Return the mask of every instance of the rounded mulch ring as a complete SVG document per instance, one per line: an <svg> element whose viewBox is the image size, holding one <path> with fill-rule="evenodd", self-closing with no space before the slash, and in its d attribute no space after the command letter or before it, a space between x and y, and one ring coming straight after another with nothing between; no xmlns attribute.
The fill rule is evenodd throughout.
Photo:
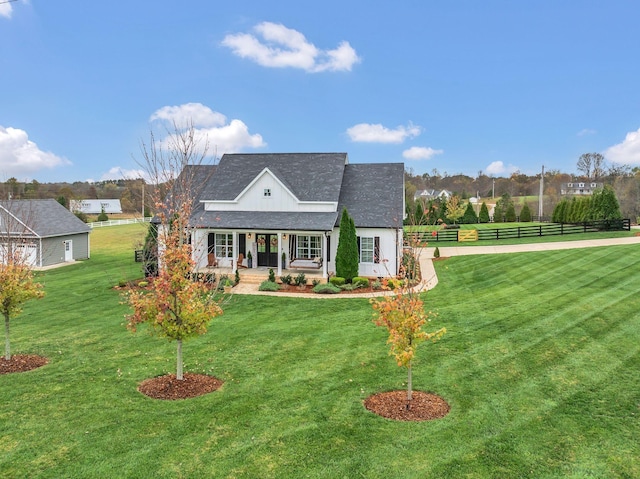
<svg viewBox="0 0 640 479"><path fill-rule="evenodd" d="M0 358L0 374L23 372L29 371L45 365L48 363L48 358L36 355L13 355L10 360L6 360L4 357Z"/></svg>
<svg viewBox="0 0 640 479"><path fill-rule="evenodd" d="M154 399L175 400L191 398L210 393L217 390L223 385L223 381L215 377L201 374L183 373L183 380L178 380L175 374L169 374L145 380L139 385L138 390L143 394Z"/></svg>
<svg viewBox="0 0 640 479"><path fill-rule="evenodd" d="M407 390L399 390L380 393L370 396L364 401L364 405L367 409L376 414L385 418L400 421L424 421L442 418L448 414L450 407L446 401L441 397L434 394L418 391L412 391L412 401L407 401Z"/></svg>

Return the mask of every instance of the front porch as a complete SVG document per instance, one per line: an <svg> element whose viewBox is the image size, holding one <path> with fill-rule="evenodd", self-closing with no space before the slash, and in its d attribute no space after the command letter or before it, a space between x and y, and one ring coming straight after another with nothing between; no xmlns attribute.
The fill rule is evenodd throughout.
<svg viewBox="0 0 640 479"><path fill-rule="evenodd" d="M235 230L227 231L203 229L195 229L192 239L194 260L198 271L214 272L221 274L234 275L237 268L242 276L267 279L269 270L272 268L277 279L284 275L290 275L295 278L298 274L303 273L309 278L327 278L330 270L327 259L329 255L332 232L304 231L259 231Z"/></svg>

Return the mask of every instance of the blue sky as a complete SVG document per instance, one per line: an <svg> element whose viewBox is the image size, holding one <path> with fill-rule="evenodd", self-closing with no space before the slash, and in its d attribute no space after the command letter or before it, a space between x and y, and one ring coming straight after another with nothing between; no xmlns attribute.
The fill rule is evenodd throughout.
<svg viewBox="0 0 640 479"><path fill-rule="evenodd" d="M0 0L0 179L37 180L41 182L96 180L140 176L140 143L148 141L151 129L161 137L169 124L192 121L199 134L209 139L211 155L236 152L347 152L351 162L402 162L415 173L457 174L507 176L516 171L532 175L544 168L573 173L581 153L602 151L609 162L640 167L640 27L640 3L635 0L508 0L332 1L316 2L251 0L230 2L158 0L150 1Z"/></svg>

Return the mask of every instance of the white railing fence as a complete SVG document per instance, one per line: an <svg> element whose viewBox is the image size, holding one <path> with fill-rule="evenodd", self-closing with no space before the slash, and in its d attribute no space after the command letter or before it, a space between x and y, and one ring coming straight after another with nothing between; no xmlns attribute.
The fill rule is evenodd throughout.
<svg viewBox="0 0 640 479"><path fill-rule="evenodd" d="M111 220L99 222L92 222L86 224L92 228L123 225L141 223L148 223L151 221L151 217L147 217L143 218L139 218L123 219Z"/></svg>

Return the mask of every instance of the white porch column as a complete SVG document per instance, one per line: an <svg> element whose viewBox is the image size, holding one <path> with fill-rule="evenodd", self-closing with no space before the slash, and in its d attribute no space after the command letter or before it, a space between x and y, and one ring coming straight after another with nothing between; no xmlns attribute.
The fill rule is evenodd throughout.
<svg viewBox="0 0 640 479"><path fill-rule="evenodd" d="M233 231L232 244L232 270L234 273L237 271L238 267L237 261L238 257L238 235L237 231Z"/></svg>
<svg viewBox="0 0 640 479"><path fill-rule="evenodd" d="M322 235L323 239L323 243L322 247L323 255L324 255L322 261L322 270L323 278L327 278L328 276L328 260L329 256L327 235L326 233Z"/></svg>
<svg viewBox="0 0 640 479"><path fill-rule="evenodd" d="M277 248L278 253L277 264L278 262L277 274L278 276L282 275L282 251L283 244L282 233L279 232L277 235L278 241L278 250Z"/></svg>

